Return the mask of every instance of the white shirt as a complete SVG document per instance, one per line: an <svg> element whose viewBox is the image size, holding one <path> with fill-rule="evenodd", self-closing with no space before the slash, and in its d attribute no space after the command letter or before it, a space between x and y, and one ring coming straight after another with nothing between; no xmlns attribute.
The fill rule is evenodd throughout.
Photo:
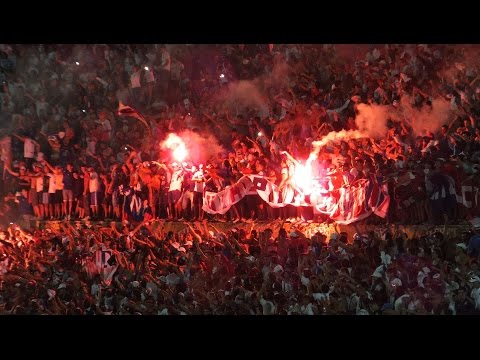
<svg viewBox="0 0 480 360"><path fill-rule="evenodd" d="M459 285L457 282L453 281L451 282L445 282L445 297L449 297L455 290L459 289Z"/></svg>
<svg viewBox="0 0 480 360"><path fill-rule="evenodd" d="M33 83L29 84L29 88L30 92L34 94L35 95L39 92L42 87L40 83L36 82L38 83ZM37 73L38 75L38 70Z"/></svg>
<svg viewBox="0 0 480 360"><path fill-rule="evenodd" d="M156 301L158 298L158 287L155 283L151 282L147 282L146 287L146 289L151 289L151 294Z"/></svg>
<svg viewBox="0 0 480 360"><path fill-rule="evenodd" d="M127 72L130 72L132 69L132 62L130 58L128 57L127 57L124 62L124 67Z"/></svg>
<svg viewBox="0 0 480 360"><path fill-rule="evenodd" d="M40 111L46 111L48 107L49 104L46 102L36 101L35 103L37 115L40 115Z"/></svg>
<svg viewBox="0 0 480 360"><path fill-rule="evenodd" d="M394 308L396 311L400 310L400 307L402 303L404 298L410 298L410 295L406 294L405 294L401 296L396 300L394 304Z"/></svg>
<svg viewBox="0 0 480 360"><path fill-rule="evenodd" d="M173 273L170 273L170 274L166 276L166 281L167 285L176 285L180 283L180 278L177 274Z"/></svg>
<svg viewBox="0 0 480 360"><path fill-rule="evenodd" d="M424 273L423 271L419 271L419 272L417 276L417 280L418 286L424 288L424 286L423 282L426 277L428 277L428 274Z"/></svg>
<svg viewBox="0 0 480 360"><path fill-rule="evenodd" d="M360 300L359 296L355 293L348 297L347 298L347 304L348 310L352 310L350 311L357 310Z"/></svg>
<svg viewBox="0 0 480 360"><path fill-rule="evenodd" d="M136 72L131 74L130 78L131 84L131 88L137 88L141 87L140 76L141 76L141 72L140 70Z"/></svg>
<svg viewBox="0 0 480 360"><path fill-rule="evenodd" d="M420 300L416 299L418 300L412 301L408 304L408 310L413 311L415 311L420 304L421 303Z"/></svg>
<svg viewBox="0 0 480 360"><path fill-rule="evenodd" d="M34 158L35 150L35 143L32 139L28 138L25 138L24 147L24 157L27 158Z"/></svg>
<svg viewBox="0 0 480 360"><path fill-rule="evenodd" d="M43 190L43 173L42 176L38 176L36 179L36 192L42 192Z"/></svg>
<svg viewBox="0 0 480 360"><path fill-rule="evenodd" d="M55 175L52 173L48 173L47 175L49 178L49 188L48 192L51 194L55 193L56 191L56 182Z"/></svg>
<svg viewBox="0 0 480 360"><path fill-rule="evenodd" d="M93 154L95 154L96 148L96 139L94 137L91 137L87 138L87 149Z"/></svg>
<svg viewBox="0 0 480 360"><path fill-rule="evenodd" d="M180 80L180 76L181 72L184 68L184 66L181 62L177 61L174 61L171 67L171 79L174 80Z"/></svg>
<svg viewBox="0 0 480 360"><path fill-rule="evenodd" d="M307 286L308 286L309 282L310 284L310 279L302 275L301 277L301 281L302 285Z"/></svg>
<svg viewBox="0 0 480 360"><path fill-rule="evenodd" d="M128 88L125 88L117 90L116 95L117 99L123 103L128 103L129 95L130 97Z"/></svg>
<svg viewBox="0 0 480 360"><path fill-rule="evenodd" d="M314 299L315 300L322 301L326 300L327 302L329 299L329 293L313 293L312 295Z"/></svg>
<svg viewBox="0 0 480 360"><path fill-rule="evenodd" d="M204 181L200 182L198 182L195 180L204 180L204 175L203 170L197 170L192 177L192 181L196 181L195 182L194 189L195 192L203 192L204 190L205 183Z"/></svg>
<svg viewBox="0 0 480 360"><path fill-rule="evenodd" d="M172 176L170 184L169 191L173 191L177 190L180 191L182 186L183 180L182 170L177 170L179 171L174 172Z"/></svg>
<svg viewBox="0 0 480 360"><path fill-rule="evenodd" d="M89 187L89 191L90 193L94 192L98 192L100 186L98 174L95 171L90 174Z"/></svg>
<svg viewBox="0 0 480 360"><path fill-rule="evenodd" d="M163 310L158 312L158 315L168 315L168 308L164 308Z"/></svg>
<svg viewBox="0 0 480 360"><path fill-rule="evenodd" d="M300 311L302 315L315 315L314 311L313 310L313 304L311 303L307 304L309 305L303 306L303 304L300 308Z"/></svg>
<svg viewBox="0 0 480 360"><path fill-rule="evenodd" d="M296 303L296 304L290 306L288 310L288 315L297 315L301 313L301 308L300 304Z"/></svg>
<svg viewBox="0 0 480 360"><path fill-rule="evenodd" d="M56 190L62 190L64 189L63 178L63 173L59 173L61 174L55 174L54 176L55 178Z"/></svg>
<svg viewBox="0 0 480 360"><path fill-rule="evenodd" d="M145 71L144 78L147 83L150 82L155 82L155 80L154 71L151 69L147 70L149 71Z"/></svg>
<svg viewBox="0 0 480 360"><path fill-rule="evenodd" d="M91 295L95 297L97 297L99 295L100 291L100 289L98 285L96 284L92 284L91 287Z"/></svg>
<svg viewBox="0 0 480 360"><path fill-rule="evenodd" d="M107 119L106 119L102 121L99 121L99 123L101 126L103 131L111 131L112 128L109 120Z"/></svg>
<svg viewBox="0 0 480 360"><path fill-rule="evenodd" d="M134 60L136 65L140 65L142 60L142 59L139 54L135 53L134 56Z"/></svg>
<svg viewBox="0 0 480 360"><path fill-rule="evenodd" d="M284 293L291 293L293 291L293 287L291 283L283 281L282 282L282 289Z"/></svg>
<svg viewBox="0 0 480 360"><path fill-rule="evenodd" d="M167 50L161 54L161 64L162 64L161 68L164 70L170 71L171 69L170 55Z"/></svg>
<svg viewBox="0 0 480 360"><path fill-rule="evenodd" d="M383 251L381 251L381 255L380 256L382 264L388 266L391 262L391 256Z"/></svg>
<svg viewBox="0 0 480 360"><path fill-rule="evenodd" d="M472 289L470 296L475 302L475 307L477 310L480 309L480 288L475 288L477 289Z"/></svg>
<svg viewBox="0 0 480 360"><path fill-rule="evenodd" d="M150 52L146 54L146 56L148 59L150 64L154 63L156 59L157 55L156 52Z"/></svg>
<svg viewBox="0 0 480 360"><path fill-rule="evenodd" d="M274 315L276 312L276 308L274 304L273 303L262 298L260 298L260 303L262 306L262 310L263 315Z"/></svg>

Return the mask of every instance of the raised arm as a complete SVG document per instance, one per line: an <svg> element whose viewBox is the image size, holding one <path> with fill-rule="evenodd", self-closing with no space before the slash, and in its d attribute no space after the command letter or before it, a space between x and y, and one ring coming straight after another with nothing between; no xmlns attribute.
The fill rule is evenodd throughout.
<svg viewBox="0 0 480 360"><path fill-rule="evenodd" d="M154 164L155 164L166 171L170 173L171 173L171 171L164 163L160 163L156 161L150 161Z"/></svg>
<svg viewBox="0 0 480 360"><path fill-rule="evenodd" d="M135 169L132 160L137 154L136 150L135 150L131 152L128 158L125 163L130 171L133 172ZM130 147L132 146L126 145Z"/></svg>
<svg viewBox="0 0 480 360"><path fill-rule="evenodd" d="M100 166L101 170L105 172L108 169L106 169L100 156L96 156L95 158L98 162Z"/></svg>
<svg viewBox="0 0 480 360"><path fill-rule="evenodd" d="M5 163L5 169L13 176L19 177L17 176L21 175L17 172L12 171L10 167L10 163L9 165L6 161Z"/></svg>
<svg viewBox="0 0 480 360"><path fill-rule="evenodd" d="M261 147L258 143L258 142L254 140L249 137L246 138L253 144L253 145L255 149L260 155L264 155L264 153Z"/></svg>
<svg viewBox="0 0 480 360"><path fill-rule="evenodd" d="M48 168L52 173L54 172L54 168L53 167L48 161L44 159L43 161L42 159L42 164L46 165Z"/></svg>
<svg viewBox="0 0 480 360"><path fill-rule="evenodd" d="M20 141L25 142L26 138L26 137L21 136L15 133L14 133L11 135L19 139Z"/></svg>
<svg viewBox="0 0 480 360"><path fill-rule="evenodd" d="M38 99L34 98L29 92L25 91L25 96L30 99L30 100L34 102L38 101Z"/></svg>
<svg viewBox="0 0 480 360"><path fill-rule="evenodd" d="M133 231L132 231L128 234L132 237L134 237L135 233L139 231L142 226L144 225L144 221L143 221L138 225L136 225L138 226L134 228Z"/></svg>
<svg viewBox="0 0 480 360"><path fill-rule="evenodd" d="M184 222L184 223L189 229L192 235L200 242L202 242L202 240L201 236L196 233L194 228L187 222Z"/></svg>
<svg viewBox="0 0 480 360"><path fill-rule="evenodd" d="M286 151L283 151L279 154L284 155L286 155L289 159L290 160L296 164L294 165L300 165L300 163L292 156Z"/></svg>

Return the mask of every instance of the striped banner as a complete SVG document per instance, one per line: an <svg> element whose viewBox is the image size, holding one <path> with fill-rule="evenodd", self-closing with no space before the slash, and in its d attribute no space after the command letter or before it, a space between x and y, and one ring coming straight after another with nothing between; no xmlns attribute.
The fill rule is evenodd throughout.
<svg viewBox="0 0 480 360"><path fill-rule="evenodd" d="M385 218L390 204L387 185L380 185L382 180L373 175L368 179L359 179L352 184L329 192L319 186L310 196L306 197L297 193L290 187L286 187L282 191L273 183L262 176L254 175L245 175L235 184L218 193L205 191L203 202L203 210L210 214L225 214L233 205L237 203L252 190L256 190L257 194L271 207L278 208L288 205L299 206L313 206L317 213L326 214L339 224L349 224L366 218L372 214Z"/></svg>

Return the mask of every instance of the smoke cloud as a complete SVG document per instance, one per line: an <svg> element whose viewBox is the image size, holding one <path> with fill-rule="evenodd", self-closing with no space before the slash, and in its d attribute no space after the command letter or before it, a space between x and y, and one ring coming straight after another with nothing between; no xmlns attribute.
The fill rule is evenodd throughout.
<svg viewBox="0 0 480 360"><path fill-rule="evenodd" d="M324 136L321 140L312 142L313 150L309 158L317 157L322 147L329 143L331 141L341 141L339 140L347 141L351 139L357 139L369 136L367 134L358 130L343 130L339 132L333 131Z"/></svg>
<svg viewBox="0 0 480 360"><path fill-rule="evenodd" d="M266 99L261 93L260 89L254 81L248 81L242 80L237 82L231 83L228 86L228 91L222 96L227 108L237 114L241 114L247 109L258 108L268 112L268 107Z"/></svg>
<svg viewBox="0 0 480 360"><path fill-rule="evenodd" d="M221 107L225 107L231 112L237 115L241 114L245 116L248 110L257 109L257 115L265 119L269 114L269 108L268 103L272 96L277 94L283 89L288 88L288 79L291 69L287 62L281 57L277 57L274 62L272 69L266 74L251 80L242 80L229 83L226 90L217 95L213 101Z"/></svg>
<svg viewBox="0 0 480 360"><path fill-rule="evenodd" d="M170 149L175 151L176 145L172 145L172 143L179 144L184 143L186 150L186 154L185 161L191 161L195 164L205 164L213 159L218 158L218 153L225 153L225 149L220 144L214 135L202 133L202 134L197 133L190 130L185 130L175 134L169 134L166 140L162 142L161 147Z"/></svg>
<svg viewBox="0 0 480 360"><path fill-rule="evenodd" d="M357 106L358 114L355 120L358 130L366 136L374 138L377 138L385 136L387 129L387 120L392 117L393 112L390 106L371 104L372 105L362 103Z"/></svg>
<svg viewBox="0 0 480 360"><path fill-rule="evenodd" d="M313 150L311 157L316 157L323 146L332 141L347 141L351 139L355 139L367 137L377 139L385 137L388 131L387 124L388 120L401 121L406 121L412 128L415 136L423 136L427 132L437 133L443 125L447 124L452 118L453 112L451 109L450 102L442 98L433 99L431 105L425 105L420 108L414 108L411 103L411 97L405 96L400 99L400 107L397 109L390 105L360 104L356 107L358 112L355 120L358 130L343 130L339 132L331 132L318 141L312 142Z"/></svg>
<svg viewBox="0 0 480 360"><path fill-rule="evenodd" d="M385 136L388 130L387 125L387 120L404 121L412 127L414 135L419 136L423 135L427 132L437 133L442 126L448 123L453 114L450 104L450 102L440 97L432 100L431 105L423 105L421 108L413 107L411 97L405 94L400 100L400 105L399 109L389 105L363 104L359 104L357 108L358 112L357 116L355 120L358 130L366 136L377 139Z"/></svg>
<svg viewBox="0 0 480 360"><path fill-rule="evenodd" d="M453 115L453 111L451 109L450 102L442 98L437 98L432 101L432 105L423 105L420 109L412 107L410 97L405 96L400 100L402 111L405 116L408 123L412 126L414 134L418 136L424 135L426 131L434 133L439 131L442 125L447 124Z"/></svg>

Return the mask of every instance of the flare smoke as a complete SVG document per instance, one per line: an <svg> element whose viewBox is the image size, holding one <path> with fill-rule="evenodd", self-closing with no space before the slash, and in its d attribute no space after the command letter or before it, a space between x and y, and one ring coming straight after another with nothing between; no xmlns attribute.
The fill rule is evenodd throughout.
<svg viewBox="0 0 480 360"><path fill-rule="evenodd" d="M183 151L182 146L185 150L186 155L185 160L187 161L191 161L195 164L204 164L213 159L217 158L219 153L224 153L225 149L219 144L215 136L207 134L200 134L189 130L185 130L176 134L169 134L166 140L162 142L161 147L165 149L168 148L174 151L178 151L181 155ZM179 159L175 159L178 161L183 161Z"/></svg>

